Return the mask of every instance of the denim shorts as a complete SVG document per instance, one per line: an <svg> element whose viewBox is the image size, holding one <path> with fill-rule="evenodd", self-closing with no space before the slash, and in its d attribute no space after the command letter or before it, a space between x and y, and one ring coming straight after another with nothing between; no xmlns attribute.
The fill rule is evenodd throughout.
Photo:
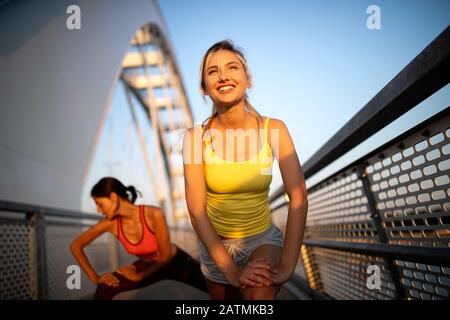
<svg viewBox="0 0 450 320"><path fill-rule="evenodd" d="M267 230L261 233L247 237L232 239L223 239L222 241L226 249L239 269L245 266L249 257L256 248L264 244L274 245L281 248L283 245L283 234L278 227L273 224ZM219 270L209 255L201 240L200 242L200 254L201 270L205 278L211 281L226 284L230 284Z"/></svg>

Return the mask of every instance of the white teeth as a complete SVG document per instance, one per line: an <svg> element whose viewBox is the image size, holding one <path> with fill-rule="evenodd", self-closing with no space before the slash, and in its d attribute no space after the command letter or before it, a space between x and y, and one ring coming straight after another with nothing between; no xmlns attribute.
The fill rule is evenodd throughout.
<svg viewBox="0 0 450 320"><path fill-rule="evenodd" d="M221 92L228 91L233 89L235 87L231 86L223 86L225 87L221 87L218 89L220 93Z"/></svg>

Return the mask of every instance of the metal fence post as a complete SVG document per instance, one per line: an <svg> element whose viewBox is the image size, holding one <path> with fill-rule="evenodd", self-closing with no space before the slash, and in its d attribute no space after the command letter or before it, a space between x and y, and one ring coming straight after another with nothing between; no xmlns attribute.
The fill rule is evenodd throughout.
<svg viewBox="0 0 450 320"><path fill-rule="evenodd" d="M369 209L371 213L370 217L371 217L377 231L378 237L380 242L384 244L388 244L388 239L384 229L383 228L380 214L376 206L376 202L373 194L370 187L370 182L367 176L364 163L360 163L356 168L358 175L358 177L362 182L365 194L367 198L368 202ZM393 283L396 289L397 299L405 299L405 291L401 282L400 279L399 271L392 258L385 258L390 272Z"/></svg>
<svg viewBox="0 0 450 320"><path fill-rule="evenodd" d="M31 218L29 219L34 222L35 226L36 243L37 257L37 267L38 287L38 291L39 299L44 300L48 299L48 291L47 270L46 266L47 262L46 251L46 235L45 214L44 210L39 212L35 212L29 213L26 215Z"/></svg>

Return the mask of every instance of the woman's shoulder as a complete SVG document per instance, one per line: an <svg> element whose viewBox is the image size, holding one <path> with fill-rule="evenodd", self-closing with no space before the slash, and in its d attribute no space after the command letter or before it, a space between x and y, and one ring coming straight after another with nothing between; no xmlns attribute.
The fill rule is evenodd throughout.
<svg viewBox="0 0 450 320"><path fill-rule="evenodd" d="M152 223L156 220L162 218L160 217L164 217L164 213L162 209L160 207L152 205L144 205L145 210L144 212L146 219L151 221Z"/></svg>
<svg viewBox="0 0 450 320"><path fill-rule="evenodd" d="M198 124L200 125L195 125L191 127L186 129L185 132L185 134L189 134L200 133L204 130L204 125L202 124Z"/></svg>
<svg viewBox="0 0 450 320"><path fill-rule="evenodd" d="M142 205L144 208L144 212L146 216L150 216L151 217L158 213L162 211L162 209L160 207L152 205L144 204L146 205Z"/></svg>
<svg viewBox="0 0 450 320"><path fill-rule="evenodd" d="M148 227L153 231L155 230L155 214L158 210L162 210L159 207L151 205L144 204L142 205L138 205L144 207L144 217Z"/></svg>
<svg viewBox="0 0 450 320"><path fill-rule="evenodd" d="M116 235L115 228L117 219L110 220L105 218L104 218L100 220L88 230L92 231L95 234L99 235L105 232L108 232L113 234Z"/></svg>
<svg viewBox="0 0 450 320"><path fill-rule="evenodd" d="M262 118L265 124L267 120L268 122L268 128L271 129L281 129L286 127L285 123L281 120L276 118L268 117L263 116Z"/></svg>
<svg viewBox="0 0 450 320"><path fill-rule="evenodd" d="M194 125L193 127L189 128L184 131L184 145L186 145L186 143L193 144L194 141L201 141L203 133L204 127L203 129L203 125Z"/></svg>
<svg viewBox="0 0 450 320"><path fill-rule="evenodd" d="M282 120L276 118L264 117L264 122L265 124L267 120L268 121L267 130L267 140L269 144L272 148L277 148L277 142L271 140L275 137L285 136L285 132L289 131L288 130L285 124Z"/></svg>

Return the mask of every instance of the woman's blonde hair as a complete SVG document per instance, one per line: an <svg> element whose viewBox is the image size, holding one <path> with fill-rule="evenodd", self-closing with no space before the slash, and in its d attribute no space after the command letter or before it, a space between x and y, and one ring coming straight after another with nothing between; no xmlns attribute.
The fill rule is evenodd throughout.
<svg viewBox="0 0 450 320"><path fill-rule="evenodd" d="M231 52L235 54L238 58L242 64L246 74L248 80L252 80L251 74L249 69L244 55L240 49L234 46L231 40L224 40L216 43L207 50L202 59L200 67L200 87L203 97L206 102L206 88L204 71L209 57L214 53L222 50L226 50ZM211 125L212 121L218 114L218 111L213 103L211 116L208 117L202 124L203 129L203 133L209 129ZM247 110L257 118L258 126L261 119L261 116L255 108L250 104L247 94L245 94L244 100L244 104Z"/></svg>

